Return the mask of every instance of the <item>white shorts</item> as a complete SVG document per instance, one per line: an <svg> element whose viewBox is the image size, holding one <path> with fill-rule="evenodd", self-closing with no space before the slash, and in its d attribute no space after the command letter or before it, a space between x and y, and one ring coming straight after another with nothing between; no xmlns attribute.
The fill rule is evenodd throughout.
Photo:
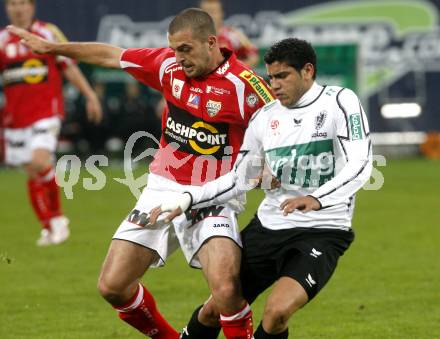
<svg viewBox="0 0 440 339"><path fill-rule="evenodd" d="M201 267L196 253L206 241L213 237L228 237L242 247L236 215L238 211L235 205L214 206L202 209L189 211L175 218L171 223L165 224L163 220L165 216L161 217L155 225L147 226L150 210L168 199L175 197L177 193L188 191L188 186L179 184L160 176L150 174L148 178L148 184L142 193L135 207L121 224L112 239L126 240L144 246L157 252L160 258L151 266L156 267L164 265L167 257L171 254L180 246L190 266L197 268Z"/></svg>
<svg viewBox="0 0 440 339"><path fill-rule="evenodd" d="M36 149L46 149L52 153L56 150L58 136L61 124L59 117L51 117L36 121L34 124L24 128L5 128L5 163L12 166L17 166L29 163L32 159L32 152Z"/></svg>

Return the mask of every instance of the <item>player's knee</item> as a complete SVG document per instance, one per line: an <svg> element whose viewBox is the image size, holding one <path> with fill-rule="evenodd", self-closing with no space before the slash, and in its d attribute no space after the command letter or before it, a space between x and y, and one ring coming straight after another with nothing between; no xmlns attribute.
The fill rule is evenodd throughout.
<svg viewBox="0 0 440 339"><path fill-rule="evenodd" d="M239 293L239 283L233 279L219 279L211 284L211 291L213 296L215 300L224 302L232 299L236 297Z"/></svg>
<svg viewBox="0 0 440 339"><path fill-rule="evenodd" d="M124 301L122 297L122 292L120 288L114 284L102 277L100 277L98 281L97 287L100 294L106 301L113 305L117 305L123 303Z"/></svg>
<svg viewBox="0 0 440 339"><path fill-rule="evenodd" d="M288 325L288 321L291 315L290 310L282 305L272 304L267 304L264 311L263 320L265 330L271 333L277 333L281 332L286 329Z"/></svg>
<svg viewBox="0 0 440 339"><path fill-rule="evenodd" d="M45 158L33 157L31 161L26 168L27 172L31 175L35 175L47 169L51 164Z"/></svg>

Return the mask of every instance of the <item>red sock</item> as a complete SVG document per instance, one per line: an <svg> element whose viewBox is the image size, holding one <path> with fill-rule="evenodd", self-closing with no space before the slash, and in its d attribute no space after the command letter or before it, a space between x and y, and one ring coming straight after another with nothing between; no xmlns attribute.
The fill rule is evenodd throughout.
<svg viewBox="0 0 440 339"><path fill-rule="evenodd" d="M245 307L235 314L231 315L227 315L221 314L220 318L220 322L222 326L224 334L227 339L252 339L253 337L252 312L248 303Z"/></svg>
<svg viewBox="0 0 440 339"><path fill-rule="evenodd" d="M63 215L61 208L60 189L56 182L55 175L55 168L51 167L39 173L38 174L38 178L44 186L48 203L48 207L50 212L50 218L51 218Z"/></svg>
<svg viewBox="0 0 440 339"><path fill-rule="evenodd" d="M155 339L178 339L180 335L178 332L173 329L158 311L153 297L145 287L141 284L139 284L138 288L132 298L123 306L115 307L119 314L119 317L126 322L137 329L144 334Z"/></svg>
<svg viewBox="0 0 440 339"><path fill-rule="evenodd" d="M36 179L29 179L27 184L28 186L28 193L30 200L31 204L36 215L43 227L44 228L49 229L49 221L51 217L50 212L48 205L47 197L45 188L43 184L40 180Z"/></svg>

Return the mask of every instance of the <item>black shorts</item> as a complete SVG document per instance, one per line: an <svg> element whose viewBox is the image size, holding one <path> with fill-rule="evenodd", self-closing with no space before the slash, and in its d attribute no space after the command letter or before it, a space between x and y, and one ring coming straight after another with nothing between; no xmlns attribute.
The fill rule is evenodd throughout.
<svg viewBox="0 0 440 339"><path fill-rule="evenodd" d="M291 277L303 286L307 293L310 301L321 290L330 278L336 267L338 259L350 245L354 238L354 231L320 229L298 228L279 230L271 230L263 227L256 215L249 224L241 233L243 244L243 249L241 273L241 282L245 299L251 303L265 290L281 277Z"/></svg>

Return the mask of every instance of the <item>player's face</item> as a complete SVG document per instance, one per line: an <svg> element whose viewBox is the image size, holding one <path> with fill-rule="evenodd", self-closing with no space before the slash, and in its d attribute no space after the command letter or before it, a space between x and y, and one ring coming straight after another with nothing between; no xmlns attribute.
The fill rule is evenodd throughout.
<svg viewBox="0 0 440 339"><path fill-rule="evenodd" d="M185 31L180 31L168 36L169 46L175 51L176 60L182 67L187 77L194 78L203 76L209 73L212 62L211 49L213 49L209 40L203 41L194 37L191 30L183 30Z"/></svg>
<svg viewBox="0 0 440 339"><path fill-rule="evenodd" d="M266 65L267 72L272 89L277 97L283 105L288 107L295 105L298 101L313 84L313 76L314 70L313 65L308 63L299 71L283 62L276 62Z"/></svg>
<svg viewBox="0 0 440 339"><path fill-rule="evenodd" d="M35 7L33 3L29 0L6 0L6 12L9 19L12 24L25 28L29 28L25 26L30 25L33 19L35 11Z"/></svg>

